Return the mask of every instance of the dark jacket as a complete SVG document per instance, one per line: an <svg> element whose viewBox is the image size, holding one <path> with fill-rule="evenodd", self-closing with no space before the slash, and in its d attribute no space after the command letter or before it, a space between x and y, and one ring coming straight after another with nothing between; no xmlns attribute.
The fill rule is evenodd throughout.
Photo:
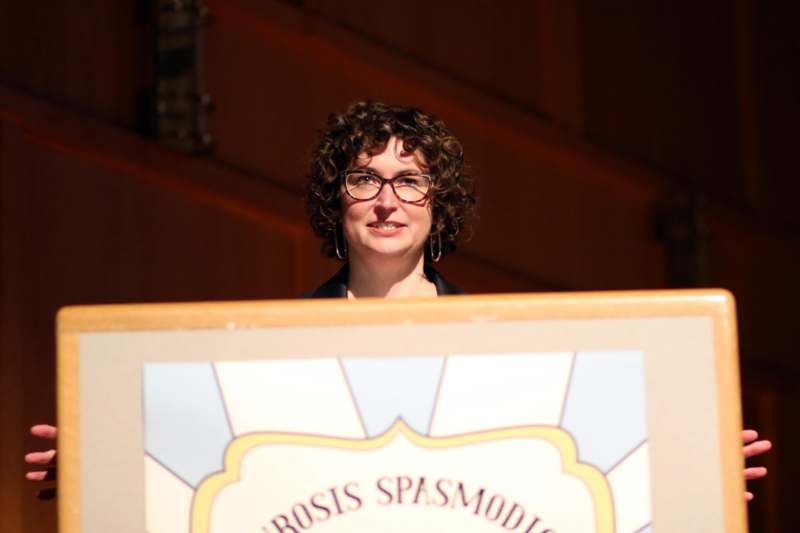
<svg viewBox="0 0 800 533"><path fill-rule="evenodd" d="M303 294L301 298L347 298L348 266L344 265L336 274L315 290ZM433 283L436 287L438 296L445 295L464 294L463 290L447 281L432 267L426 264L424 267L424 272L427 279Z"/></svg>

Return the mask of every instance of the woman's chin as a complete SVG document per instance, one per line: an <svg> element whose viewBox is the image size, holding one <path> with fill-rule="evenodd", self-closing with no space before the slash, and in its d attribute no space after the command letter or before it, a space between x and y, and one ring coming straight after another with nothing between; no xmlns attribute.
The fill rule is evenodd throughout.
<svg viewBox="0 0 800 533"><path fill-rule="evenodd" d="M361 255L372 260L400 260L408 258L421 256L423 252L422 248L415 251L413 247L406 245L402 245L399 243L390 243L385 242L365 247L362 251Z"/></svg>

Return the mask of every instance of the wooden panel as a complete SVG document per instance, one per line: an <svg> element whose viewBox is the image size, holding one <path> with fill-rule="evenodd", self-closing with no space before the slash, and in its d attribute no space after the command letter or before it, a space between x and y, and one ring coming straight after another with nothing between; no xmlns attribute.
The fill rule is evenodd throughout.
<svg viewBox="0 0 800 533"><path fill-rule="evenodd" d="M22 278L26 275L25 257L29 255L35 244L29 237L29 226L22 224L13 224L29 207L29 182L13 182L7 179L5 142L7 126L0 120L0 279L2 283L0 294L0 386L6 408L0 410L0 427L5 435L13 438L2 438L0 458L0 528L4 531L52 531L55 526L55 507L53 503L36 505L35 492L23 479L22 458L25 450L35 449L24 428L27 420L45 418L52 419L53 407L53 349L47 346L44 353L31 355L34 350L42 347L42 339L34 332L23 327L34 322L35 307L19 303L32 301L30 285L8 282ZM32 512L37 506L40 510L36 515Z"/></svg>
<svg viewBox="0 0 800 533"><path fill-rule="evenodd" d="M411 58L416 63L430 66L442 74L478 88L484 93L505 100L532 111L542 113L541 94L546 74L536 67L537 45L541 37L537 32L538 2L487 2L431 3L424 0L414 0L404 3L401 9L393 9L388 17L385 4L361 0L344 3L333 0L311 0L303 3L303 9L313 16L317 14L379 46Z"/></svg>
<svg viewBox="0 0 800 533"><path fill-rule="evenodd" d="M9 149L15 151L15 159L9 163L12 180L24 175L35 184L32 238L40 250L35 262L38 268L33 272L40 291L55 302L82 301L141 301L154 298L172 300L208 299L287 296L292 293L293 283L290 263L270 261L274 257L292 257L292 237L267 226L240 219L214 206L199 204L190 198L108 173L107 169L57 153L49 153L23 137L20 143L8 142ZM90 284L80 284L80 292L67 280L91 280Z"/></svg>
<svg viewBox="0 0 800 533"><path fill-rule="evenodd" d="M147 28L140 19L140 3L133 0L119 1L91 0L78 3L29 3L0 0L0 80L55 101L64 103L89 115L102 117L111 122L133 128L137 122L137 99L139 91L147 86L150 51Z"/></svg>
<svg viewBox="0 0 800 533"><path fill-rule="evenodd" d="M1 122L3 131L2 170L0 177L2 181L2 273L2 312L0 346L3 355L0 359L0 377L3 381L4 396L8 398L10 408L0 411L3 434L20 437L4 440L3 467L0 477L0 490L4 495L0 505L8 505L2 515L9 531L52 531L55 527L55 502L38 502L35 496L36 488L24 480L23 456L25 451L39 449L41 445L28 434L27 427L36 422L54 420L54 371L53 328L46 326L41 315L41 296L34 284L26 282L32 266L31 258L36 256L37 246L34 237L35 229L29 218L34 209L35 181L25 179L12 179L13 163L10 150L15 132L7 123Z"/></svg>
<svg viewBox="0 0 800 533"><path fill-rule="evenodd" d="M738 153L739 141L737 111L736 75L731 55L733 48L733 11L730 3L720 0L698 3L682 8L670 3L624 1L610 2L580 2L583 71L582 76L586 130L591 140L602 146L666 171L679 181L704 183L720 196L746 200L739 158L730 156Z"/></svg>
<svg viewBox="0 0 800 533"><path fill-rule="evenodd" d="M800 231L800 211L797 207L797 199L800 195L800 182L797 178L799 165L797 155L797 131L800 120L800 76L797 68L791 67L800 55L800 41L797 37L797 22L800 18L800 5L796 2L781 3L759 2L752 0L753 5L755 41L754 50L756 54L754 81L759 113L759 146L765 202L763 215L782 225L789 225L796 236Z"/></svg>
<svg viewBox="0 0 800 533"><path fill-rule="evenodd" d="M476 168L485 168L480 186L480 224L469 249L481 256L549 281L551 285L580 289L607 289L663 286L665 278L663 252L650 233L650 211L657 197L654 190L645 189L625 191L610 184L598 183L578 172L583 163L575 160L571 166L568 161L526 160L525 149L488 141L484 149L494 151L492 160L481 159L490 155L481 152L474 160ZM598 160L595 171L603 172Z"/></svg>
<svg viewBox="0 0 800 533"><path fill-rule="evenodd" d="M741 345L743 354L757 354L765 360L772 359L773 363L783 360L795 368L800 368L794 355L795 329L790 319L782 318L796 315L798 298L800 294L800 279L797 275L797 267L800 263L800 239L754 227L731 212L718 211L709 219L710 241L710 277L717 285L735 290L739 306Z"/></svg>
<svg viewBox="0 0 800 533"><path fill-rule="evenodd" d="M377 45L402 56L412 58L415 63L428 66L445 77L451 78L526 112L577 130L581 121L578 76L577 2L571 0L554 3L547 0L486 2L435 3L418 0L404 3L401 9L394 9L389 17L384 4L362 0L344 4L331 0L311 0L302 3L302 10L312 16L319 16Z"/></svg>
<svg viewBox="0 0 800 533"><path fill-rule="evenodd" d="M792 454L787 454L783 451L797 448L798 434L795 428L790 426L787 432L786 422L794 417L795 409L780 408L793 401L788 390L800 375L791 373L782 375L769 369L753 358L742 362L742 386L745 428L757 428L761 438L771 439L776 445L775 449L765 456L748 461L751 466L765 466L769 473L765 479L749 483L749 490L756 495L756 499L749 507L749 515L750 531L759 532L781 531L781 521L780 512L781 482L791 487L792 479L786 479L788 471L798 471L798 459Z"/></svg>
<svg viewBox="0 0 800 533"><path fill-rule="evenodd" d="M548 280L536 278L520 271L511 269L480 257L459 252L448 256L435 266L447 279L451 280L468 294L514 292L544 292L560 290L564 290L564 287L554 285Z"/></svg>
<svg viewBox="0 0 800 533"><path fill-rule="evenodd" d="M27 182L31 190L21 219L10 222L9 227L23 227L31 233L26 237L36 246L36 254L29 257L25 280L35 285L40 295L55 304L71 301L141 301L154 298L176 300L290 296L300 288L291 267L297 243L301 237L303 220L281 218L280 209L301 215L299 200L276 191L262 191L272 204L289 203L269 214L260 214L257 197L247 202L237 196L234 184L217 181L217 189L203 187L201 178L169 174L170 155L165 154L161 170L120 158L120 154L98 152L95 147L30 129L8 126L5 134L4 178L10 182ZM182 173L201 170L203 166L186 161ZM221 186L228 186L232 192L228 198L221 194ZM151 157L161 150L151 145ZM210 176L205 177L225 178L225 172ZM275 262L276 257L289 259Z"/></svg>

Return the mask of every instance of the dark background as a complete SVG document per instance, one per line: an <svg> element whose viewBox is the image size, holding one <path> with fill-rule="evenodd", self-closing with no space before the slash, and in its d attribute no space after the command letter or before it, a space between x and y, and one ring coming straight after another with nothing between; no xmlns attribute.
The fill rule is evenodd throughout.
<svg viewBox="0 0 800 533"><path fill-rule="evenodd" d="M738 302L745 423L775 441L775 450L758 462L771 468L768 479L751 484L758 497L749 507L752 531L791 531L796 479L800 473L798 416L800 371L794 339L800 284L800 211L794 207L800 192L795 145L800 111L796 29L800 4L750 1L665 2L566 0L499 1L207 0L210 18L202 39L201 80L215 105L204 126L215 142L205 155L188 155L154 138L151 110L156 74L152 18L135 0L34 3L0 0L0 255L1 290L0 531L55 531L55 503L35 501L34 488L23 480L23 453L40 445L23 436L31 423L55 420L53 313L66 304L291 297L318 284L337 265L322 258L304 219L301 195L309 151L328 113L363 97L416 105L440 116L463 142L471 168L479 180L480 221L473 239L441 263L443 272L470 292L625 289L708 286L730 288Z"/></svg>

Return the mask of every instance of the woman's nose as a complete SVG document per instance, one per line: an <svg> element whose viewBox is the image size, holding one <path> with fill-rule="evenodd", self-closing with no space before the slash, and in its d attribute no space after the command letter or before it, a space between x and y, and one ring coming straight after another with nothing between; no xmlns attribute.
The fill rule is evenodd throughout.
<svg viewBox="0 0 800 533"><path fill-rule="evenodd" d="M387 181L383 186L376 198L376 204L382 207L387 208L395 207L399 201L395 194L393 189Z"/></svg>

